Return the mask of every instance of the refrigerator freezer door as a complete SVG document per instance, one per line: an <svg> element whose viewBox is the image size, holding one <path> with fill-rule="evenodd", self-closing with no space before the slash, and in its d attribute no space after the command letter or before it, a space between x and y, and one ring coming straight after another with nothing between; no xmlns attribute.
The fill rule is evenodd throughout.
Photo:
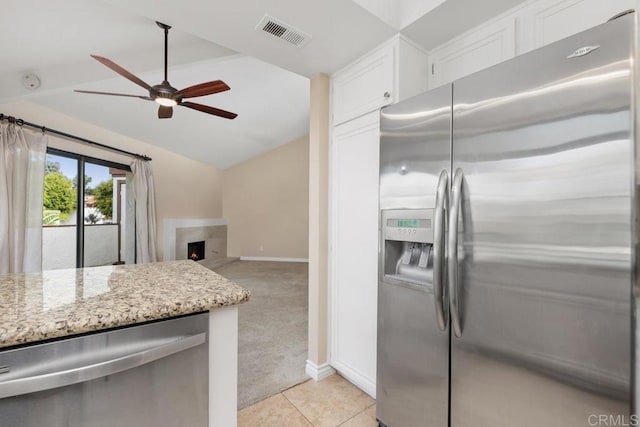
<svg viewBox="0 0 640 427"><path fill-rule="evenodd" d="M385 425L395 427L417 427L421 426L446 427L448 423L449 330L447 326L448 313L444 296L438 309L434 297L433 275L427 274L425 280L403 282L401 273L394 279L385 273L385 268L392 270L398 265L401 270L403 241L385 240L382 232L380 246L378 312L377 417ZM381 218L404 210L406 218L421 217L421 213L436 211L436 195L439 185L442 215L435 214L434 225L444 227L445 207L450 166L451 86L449 85L383 110L381 117L380 186L380 200ZM434 263L443 262L444 247L437 247L438 242L417 239L421 230L412 229L412 221L399 223L401 240L433 243L437 252ZM428 266L434 250L425 247L420 257L415 257L415 270L421 270ZM431 234L437 239L444 239L444 234L437 231ZM445 269L438 265L431 272L439 274Z"/></svg>
<svg viewBox="0 0 640 427"><path fill-rule="evenodd" d="M462 337L452 338L451 427L542 426L586 426L599 415L616 414L628 418L630 409L631 241L632 147L630 110L632 15L608 23L454 83L453 144L453 170L461 169L464 173L457 238L458 254L458 304ZM585 46L599 46L586 55L569 57Z"/></svg>

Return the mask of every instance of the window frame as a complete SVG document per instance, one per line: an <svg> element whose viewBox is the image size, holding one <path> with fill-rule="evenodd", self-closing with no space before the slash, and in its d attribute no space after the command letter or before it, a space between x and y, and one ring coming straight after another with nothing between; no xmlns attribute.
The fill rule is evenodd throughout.
<svg viewBox="0 0 640 427"><path fill-rule="evenodd" d="M76 268L84 268L84 229L85 225L84 220L84 189L85 163L90 163L126 171L132 172L131 167L128 165L97 158L51 147L47 147L46 154L70 158L77 160L77 195L76 204L77 208L76 223ZM134 233L134 262L137 262L137 258L135 238L135 232ZM135 223L133 229L135 230Z"/></svg>

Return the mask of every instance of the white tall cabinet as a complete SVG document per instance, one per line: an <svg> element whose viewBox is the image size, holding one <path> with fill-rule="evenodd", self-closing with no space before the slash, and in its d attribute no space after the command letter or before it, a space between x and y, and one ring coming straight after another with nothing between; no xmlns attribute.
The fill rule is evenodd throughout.
<svg viewBox="0 0 640 427"><path fill-rule="evenodd" d="M379 111L381 107L427 90L427 54L403 36L397 36L331 76L332 120L330 166L330 353L330 365L370 395L375 397L377 312L378 206L379 152Z"/></svg>

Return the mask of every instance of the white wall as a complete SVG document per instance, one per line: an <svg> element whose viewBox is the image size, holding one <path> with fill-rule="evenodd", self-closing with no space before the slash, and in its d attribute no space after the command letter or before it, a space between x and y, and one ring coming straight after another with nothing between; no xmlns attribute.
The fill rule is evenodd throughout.
<svg viewBox="0 0 640 427"><path fill-rule="evenodd" d="M43 227L42 244L43 253L42 254L42 269L47 270L69 268L76 268L76 226L53 226L51 227Z"/></svg>
<svg viewBox="0 0 640 427"><path fill-rule="evenodd" d="M106 265L111 265L118 260L118 224L105 224L103 225L85 225L84 230L84 265L88 267Z"/></svg>
<svg viewBox="0 0 640 427"><path fill-rule="evenodd" d="M308 259L309 189L309 136L305 136L225 170L223 174L223 216L228 222L228 243L227 252L229 256L266 257Z"/></svg>
<svg viewBox="0 0 640 427"><path fill-rule="evenodd" d="M70 268L76 268L76 226L51 226L43 228L42 246L43 252L43 270ZM87 267L93 266L110 265L118 260L118 224L105 224L103 225L85 225L84 230L85 235L84 254L84 262Z"/></svg>
<svg viewBox="0 0 640 427"><path fill-rule="evenodd" d="M329 203L329 135L330 111L330 77L325 74L319 74L312 77L311 82L310 126L309 143L309 268L309 320L307 373L317 380L330 371L327 366L329 360L328 313L329 229L328 225Z"/></svg>

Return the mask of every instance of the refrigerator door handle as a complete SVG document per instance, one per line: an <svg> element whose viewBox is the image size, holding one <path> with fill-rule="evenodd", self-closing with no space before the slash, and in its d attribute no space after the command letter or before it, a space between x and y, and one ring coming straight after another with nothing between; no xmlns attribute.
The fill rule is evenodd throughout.
<svg viewBox="0 0 640 427"><path fill-rule="evenodd" d="M436 196L436 202L434 218L434 235L433 258L433 267L434 271L433 278L433 285L436 316L440 330L446 330L448 322L448 313L446 310L446 303L444 295L444 289L446 262L445 249L446 217L446 211L449 204L449 197L448 188L449 182L447 170L443 170L439 177Z"/></svg>
<svg viewBox="0 0 640 427"><path fill-rule="evenodd" d="M457 249L458 243L458 224L462 191L463 173L462 169L457 169L452 183L451 194L451 205L449 218L448 255L448 273L449 301L452 326L455 336L459 338L462 334L459 312L458 279L458 253Z"/></svg>

